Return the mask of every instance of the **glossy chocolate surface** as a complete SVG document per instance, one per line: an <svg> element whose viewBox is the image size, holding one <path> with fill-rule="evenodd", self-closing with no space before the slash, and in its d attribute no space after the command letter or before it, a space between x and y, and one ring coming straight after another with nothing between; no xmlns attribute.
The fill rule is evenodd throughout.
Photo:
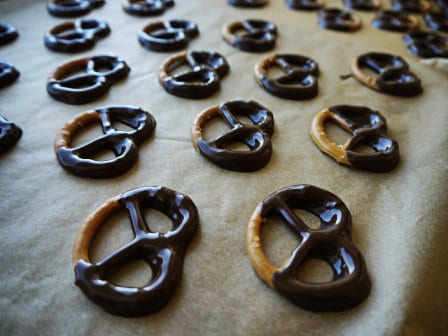
<svg viewBox="0 0 448 336"><path fill-rule="evenodd" d="M56 155L61 166L72 174L83 177L102 178L109 178L121 175L128 171L136 161L138 157L138 145L148 138L154 131L156 126L156 122L152 115L145 111L139 108L130 106L110 106L97 109L94 111L100 115L101 125L104 136L94 139L87 143L71 149L68 144L58 148ZM104 161L96 161L88 157L105 150L112 150L116 157L112 159ZM124 124L132 128L132 131L123 131L117 130L114 125L118 122Z"/></svg>
<svg viewBox="0 0 448 336"><path fill-rule="evenodd" d="M273 62L268 62L267 66L262 66L264 72L256 74L257 82L265 89L269 92L279 97L294 100L306 100L314 98L318 93L318 83L317 78L320 74L318 64L312 59L305 56L290 54L279 54L274 56ZM269 78L266 71L272 66L276 66L286 74L277 78Z"/></svg>
<svg viewBox="0 0 448 336"><path fill-rule="evenodd" d="M199 35L199 31L198 27L194 22L186 20L172 20L164 22L154 22L147 25L139 32L138 37L139 43L146 49L153 51L161 51L163 52L180 50L186 48L191 40Z"/></svg>
<svg viewBox="0 0 448 336"><path fill-rule="evenodd" d="M372 22L372 26L378 29L400 32L404 32L414 28L419 24L413 21L408 13L392 10L382 10L378 11L373 21Z"/></svg>
<svg viewBox="0 0 448 336"><path fill-rule="evenodd" d="M4 62L0 61L0 89L7 86L11 84L18 78L20 74L18 70L10 63L8 62Z"/></svg>
<svg viewBox="0 0 448 336"><path fill-rule="evenodd" d="M17 143L22 135L22 130L16 125L0 115L0 154L4 153Z"/></svg>
<svg viewBox="0 0 448 336"><path fill-rule="evenodd" d="M3 45L7 44L15 40L18 36L18 32L16 28L14 26L0 22L0 46Z"/></svg>
<svg viewBox="0 0 448 336"><path fill-rule="evenodd" d="M274 118L272 112L256 102L252 101L233 101L224 103L219 106L218 114L231 128L231 130L210 141L208 141L201 137L192 141L197 141L196 149L209 160L218 166L225 169L242 172L251 172L256 171L264 167L269 161L272 155L272 147L271 138L274 131ZM249 150L241 151L229 150L225 147L235 143L241 143L246 145ZM243 123L238 119L238 115L244 116L250 119L254 123L249 125ZM202 129L202 125L195 125Z"/></svg>
<svg viewBox="0 0 448 336"><path fill-rule="evenodd" d="M446 38L442 35L434 32L429 32L418 30L409 33L403 36L403 40L409 51L413 54L422 58L431 58L433 57L448 58L448 38Z"/></svg>
<svg viewBox="0 0 448 336"><path fill-rule="evenodd" d="M424 19L426 23L430 29L442 32L448 33L448 11L446 12L433 12L425 14Z"/></svg>
<svg viewBox="0 0 448 336"><path fill-rule="evenodd" d="M105 94L115 82L124 78L129 74L130 70L126 62L115 56L109 55L98 55L90 57L85 63L82 59L72 61L63 65L65 69L64 73L56 77L50 78L47 84L47 92L55 99L62 102L70 104L82 104L90 102ZM70 72L84 69L84 73L71 76Z"/></svg>
<svg viewBox="0 0 448 336"><path fill-rule="evenodd" d="M175 3L174 0L127 0L123 5L123 10L129 14L139 16L155 16L162 15L166 9L173 7Z"/></svg>
<svg viewBox="0 0 448 336"><path fill-rule="evenodd" d="M318 15L318 24L323 28L332 30L343 31L353 31L358 30L361 26L361 22L360 18L351 12L336 8L327 8L319 10Z"/></svg>
<svg viewBox="0 0 448 336"><path fill-rule="evenodd" d="M271 50L274 48L276 43L277 29L276 25L272 22L261 20L246 20L229 24L229 41L225 35L225 40L231 44L234 47L240 50L250 52L263 52ZM243 31L245 32L237 35L236 33Z"/></svg>
<svg viewBox="0 0 448 336"><path fill-rule="evenodd" d="M403 12L414 13L423 13L427 11L430 7L431 6L429 1L425 0L392 0L392 6L394 10Z"/></svg>
<svg viewBox="0 0 448 336"><path fill-rule="evenodd" d="M267 0L228 0L228 4L235 7L251 8L255 8L262 7L268 4L269 1Z"/></svg>
<svg viewBox="0 0 448 336"><path fill-rule="evenodd" d="M323 0L286 0L286 5L288 8L300 10L316 10L321 9L324 5L324 4Z"/></svg>
<svg viewBox="0 0 448 336"><path fill-rule="evenodd" d="M288 262L281 267L273 276L274 288L289 300L305 309L313 311L337 311L346 310L359 304L368 296L371 287L365 263L363 257L351 240L351 230L352 222L350 212L344 203L335 195L327 191L311 185L296 185L277 191L266 198L262 204L261 215L264 221L272 215L279 215L285 223L300 240L299 244L292 254ZM333 279L327 282L319 283L311 283L299 280L297 276L298 271L305 262L311 259L318 259L326 262L333 269ZM320 218L320 229L311 229L292 209L301 209L309 212Z"/></svg>
<svg viewBox="0 0 448 336"><path fill-rule="evenodd" d="M164 187L147 187L133 190L122 194L119 200L121 208L127 209L135 239L99 262L95 263L80 259L76 264L74 269L76 279L75 283L90 300L112 314L130 317L141 316L157 312L166 306L174 293L182 275L183 263L187 248L195 236L199 223L198 211L192 200L187 196ZM151 268L153 276L144 287L126 287L113 284L105 279L108 270L134 260L143 260ZM155 209L168 217L172 223L172 229L165 233L151 231L142 213L143 209Z"/></svg>
<svg viewBox="0 0 448 336"><path fill-rule="evenodd" d="M373 11L378 9L380 5L378 0L344 0L344 6L355 10L368 11Z"/></svg>
<svg viewBox="0 0 448 336"><path fill-rule="evenodd" d="M50 14L54 16L61 17L73 17L82 16L88 14L92 9L100 7L105 4L105 0L49 0L47 4L47 9Z"/></svg>

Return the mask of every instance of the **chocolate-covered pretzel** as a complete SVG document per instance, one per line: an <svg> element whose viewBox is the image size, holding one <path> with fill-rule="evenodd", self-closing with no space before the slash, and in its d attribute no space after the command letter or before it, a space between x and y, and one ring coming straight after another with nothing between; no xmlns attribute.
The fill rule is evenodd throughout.
<svg viewBox="0 0 448 336"><path fill-rule="evenodd" d="M155 186L135 189L109 199L89 217L80 229L76 237L73 249L72 260L76 279L75 283L90 300L111 314L129 317L141 316L157 312L166 306L174 293L182 275L183 261L188 247L195 235L199 224L199 216L196 206L188 196L165 187ZM133 240L100 261L95 263L89 260L89 250L93 237L103 222L113 213L120 210L127 210L134 235ZM136 260L143 260L151 269L152 277L144 287L126 287L115 284L107 280L108 271L115 267ZM169 218L173 224L171 230L165 233L151 231L146 220L143 215L143 210L148 208L157 210Z"/></svg>
<svg viewBox="0 0 448 336"><path fill-rule="evenodd" d="M448 11L446 12L432 12L425 14L424 19L427 25L430 29L442 32L448 33Z"/></svg>
<svg viewBox="0 0 448 336"><path fill-rule="evenodd" d="M411 72L408 64L402 57L386 53L371 52L358 56L353 62L351 67L353 76L361 83L374 90L393 95L408 97L419 95L423 91L420 80L415 74ZM373 78L366 69L378 74L378 76Z"/></svg>
<svg viewBox="0 0 448 336"><path fill-rule="evenodd" d="M355 10L368 11L374 11L378 10L381 6L381 0L344 0L344 6Z"/></svg>
<svg viewBox="0 0 448 336"><path fill-rule="evenodd" d="M271 137L274 131L274 121L273 114L267 109L256 102L252 101L231 101L210 108L202 112L195 120L192 129L192 136L193 144L197 152L203 155L209 160L221 168L242 172L252 172L263 168L269 161L272 155L272 150ZM220 117L231 127L230 131L210 141L204 139L202 133L203 126L206 122L215 117ZM250 149L246 151L239 151L229 150L224 147L233 143L243 143ZM238 120L238 115L244 116L250 119L254 123L250 125L244 124Z"/></svg>
<svg viewBox="0 0 448 336"><path fill-rule="evenodd" d="M109 55L98 55L94 56L73 60L58 66L47 83L47 92L55 99L62 102L70 104L82 104L93 101L107 92L110 87L117 81L124 78L129 74L130 70L126 62L115 56ZM82 69L84 73L73 76L69 74Z"/></svg>
<svg viewBox="0 0 448 336"><path fill-rule="evenodd" d="M4 45L9 43L15 40L18 36L18 32L16 28L14 26L0 22L0 45Z"/></svg>
<svg viewBox="0 0 448 336"><path fill-rule="evenodd" d="M265 57L255 65L254 72L256 82L270 93L282 98L297 100L305 100L314 98L318 92L318 85L317 78L319 74L318 64L310 58L305 56L289 54L280 54ZM285 72L285 75L274 79L268 77L267 70L271 67L276 67Z"/></svg>
<svg viewBox="0 0 448 336"><path fill-rule="evenodd" d="M131 168L136 161L138 156L138 145L148 138L153 132L156 126L156 122L152 115L138 107L128 106L109 106L90 111L84 112L76 117L61 128L56 136L54 144L54 149L61 166L72 174L83 177L104 178L114 177L123 174ZM103 131L104 135L85 144L72 148L71 143L72 138L79 130L92 123L100 123ZM98 161L88 158L93 155L107 149L112 150L116 156L114 159L103 161ZM117 130L114 126L116 122L122 123L132 128L132 131L123 131Z"/></svg>
<svg viewBox="0 0 448 336"><path fill-rule="evenodd" d="M169 58L160 65L158 77L159 81L166 91L173 95L185 98L198 99L209 97L220 88L220 81L229 71L229 66L225 58L217 52L197 51L191 51L187 52L182 52ZM169 75L173 70L182 65L188 65L193 70L174 75Z"/></svg>
<svg viewBox="0 0 448 336"><path fill-rule="evenodd" d="M269 0L228 0L228 4L235 7L251 8L255 8L262 7L268 4Z"/></svg>
<svg viewBox="0 0 448 336"><path fill-rule="evenodd" d="M261 20L253 20L236 21L225 25L222 32L224 40L231 45L239 50L251 52L262 52L270 50L275 47L277 32L277 26L272 22ZM243 35L236 32L241 32L244 31Z"/></svg>
<svg viewBox="0 0 448 336"><path fill-rule="evenodd" d="M199 30L197 26L194 22L185 20L172 20L164 22L153 22L144 27L139 33L138 36L139 43L146 49L154 51L173 51L183 49L187 47L191 39L197 37L199 34Z"/></svg>
<svg viewBox="0 0 448 336"><path fill-rule="evenodd" d="M419 21L416 17L412 16L407 13L393 10L382 10L378 11L372 23L372 27L379 29L400 32L404 32L415 29L419 28Z"/></svg>
<svg viewBox="0 0 448 336"><path fill-rule="evenodd" d="M16 125L0 115L0 154L2 154L8 150L18 142L22 135L22 130Z"/></svg>
<svg viewBox="0 0 448 336"><path fill-rule="evenodd" d="M286 5L288 8L300 10L316 10L320 9L325 6L324 5L324 1L322 0L286 0Z"/></svg>
<svg viewBox="0 0 448 336"><path fill-rule="evenodd" d="M7 86L11 84L18 78L20 74L19 72L12 64L8 62L0 61L0 88L6 87Z"/></svg>
<svg viewBox="0 0 448 336"><path fill-rule="evenodd" d="M105 21L96 19L77 19L79 20L65 22L54 27L45 35L44 42L46 47L52 50L62 52L79 52L93 47L98 38L106 37L110 33L110 29L108 25Z"/></svg>
<svg viewBox="0 0 448 336"><path fill-rule="evenodd" d="M324 109L316 115L313 119L310 133L313 140L322 152L328 155L341 164L377 173L383 173L388 172L395 168L399 162L399 150L398 143L393 139L387 136L387 124L385 119L378 111L374 111L366 107L343 105L339 105ZM339 145L331 141L325 131L325 123L330 120L345 130L351 133L352 137L343 145ZM364 153L356 151L357 146L364 145L371 147L375 152L371 153Z"/></svg>
<svg viewBox="0 0 448 336"><path fill-rule="evenodd" d="M47 9L50 14L54 16L61 17L75 17L85 15L89 13L92 9L100 7L104 5L105 0L48 0L47 5Z"/></svg>
<svg viewBox="0 0 448 336"><path fill-rule="evenodd" d="M125 0L122 6L123 10L129 14L139 16L157 16L163 14L167 8L174 6L174 0Z"/></svg>
<svg viewBox="0 0 448 336"><path fill-rule="evenodd" d="M351 215L345 204L335 195L327 191L311 185L295 185L278 191L267 197L255 210L250 220L247 231L247 247L250 261L258 276L267 284L296 305L311 311L340 311L349 309L361 303L368 296L371 287L364 260L362 255L351 240ZM278 215L299 239L300 243L291 254L288 260L279 267L272 265L264 252L261 237L261 227L268 222L272 215ZM296 276L305 262L312 259L317 259L325 262L333 269L333 279L327 282L315 283L302 280ZM312 229L292 210L301 209L316 215L320 220L320 229Z"/></svg>
<svg viewBox="0 0 448 336"><path fill-rule="evenodd" d="M356 31L361 28L362 22L360 17L351 12L336 8L328 8L319 10L318 15L318 24L323 28L332 30L343 31Z"/></svg>
<svg viewBox="0 0 448 336"><path fill-rule="evenodd" d="M448 58L448 39L442 35L434 32L428 32L419 30L415 30L410 32L403 36L403 40L407 47L410 52L420 57L425 58L437 57L444 58Z"/></svg>
<svg viewBox="0 0 448 336"><path fill-rule="evenodd" d="M424 13L430 10L431 6L431 2L427 0L392 0L392 6L394 10L399 11L411 13Z"/></svg>

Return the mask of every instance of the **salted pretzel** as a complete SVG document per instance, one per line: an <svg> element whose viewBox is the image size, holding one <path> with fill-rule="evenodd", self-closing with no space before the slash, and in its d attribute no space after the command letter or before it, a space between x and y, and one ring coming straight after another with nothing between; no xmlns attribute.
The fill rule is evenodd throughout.
<svg viewBox="0 0 448 336"><path fill-rule="evenodd" d="M366 170L377 173L384 173L393 170L398 164L400 159L398 143L387 135L387 124L385 119L378 111L374 111L366 107L345 105L339 105L327 108L318 113L313 119L310 132L312 139L321 151L331 157L339 163L355 168ZM343 129L347 131L352 135L345 144L339 145L333 142L325 132L325 122L332 121ZM370 153L363 153L356 150L358 145L366 145L372 148L376 152Z"/></svg>
<svg viewBox="0 0 448 336"><path fill-rule="evenodd" d="M431 58L435 57L444 58L448 58L448 38L439 33L419 30L415 30L410 32L409 32L403 36L403 40L409 51L413 54L419 57L424 58Z"/></svg>
<svg viewBox="0 0 448 336"><path fill-rule="evenodd" d="M199 99L208 97L220 89L220 81L229 71L229 66L225 58L217 52L197 51L190 51L180 53L170 57L160 65L158 76L160 83L168 93L184 98ZM181 65L187 65L193 70L174 75L169 75L173 70Z"/></svg>
<svg viewBox="0 0 448 336"><path fill-rule="evenodd" d="M269 2L269 0L228 0L228 4L235 7L251 8L255 8L262 7L268 4Z"/></svg>
<svg viewBox="0 0 448 336"><path fill-rule="evenodd" d="M314 98L318 93L318 85L317 78L319 74L318 64L312 59L305 56L290 54L276 54L265 57L256 64L254 68L254 78L259 85L270 93L282 98L297 100L306 100ZM272 78L268 77L267 72L270 67L276 67L283 71L285 75L278 78Z"/></svg>
<svg viewBox="0 0 448 336"><path fill-rule="evenodd" d="M18 142L22 135L22 130L15 124L5 118L0 115L0 155L7 151Z"/></svg>
<svg viewBox="0 0 448 336"><path fill-rule="evenodd" d="M17 29L13 26L9 24L1 23L0 21L0 45L4 45L9 43L13 41L18 37L18 33Z"/></svg>
<svg viewBox="0 0 448 336"><path fill-rule="evenodd" d="M63 125L56 136L54 144L54 150L61 166L72 174L83 177L104 178L108 178L118 176L129 170L136 161L138 156L138 145L149 137L153 132L156 126L156 122L152 115L138 107L128 106L108 106L85 112L79 115L69 122ZM99 123L101 124L104 135L78 147L71 148L72 137L81 129L92 123ZM111 149L117 157L104 161L97 161L87 157L93 154L105 149ZM121 131L116 129L113 124L118 121L132 128L132 131Z"/></svg>
<svg viewBox="0 0 448 336"><path fill-rule="evenodd" d="M223 37L226 42L232 46L240 50L250 52L264 52L272 49L275 47L277 32L277 26L272 22L252 19L252 20L235 21L225 25L222 31ZM238 33L244 31L243 35Z"/></svg>
<svg viewBox="0 0 448 336"><path fill-rule="evenodd" d="M269 196L260 204L256 208L250 219L247 231L247 248L250 261L257 274L265 283L298 306L311 311L339 311L351 308L365 300L370 291L370 282L363 257L351 240L351 215L344 203L335 195L327 191L311 185L295 185L275 192ZM265 254L261 237L261 228L268 223L269 218L274 215L280 215L283 221L301 241L284 264L279 267L274 266L269 260ZM325 261L333 270L333 279L323 283L311 283L297 279L297 274L303 264L309 259L317 259ZM292 210L300 209L310 212L320 218L320 229L312 229Z"/></svg>
<svg viewBox="0 0 448 336"><path fill-rule="evenodd" d="M139 16L155 16L162 15L166 9L173 7L175 3L174 0L125 0L122 6L123 10L129 14Z"/></svg>
<svg viewBox="0 0 448 336"><path fill-rule="evenodd" d="M274 131L274 120L272 112L256 102L235 100L230 102L223 103L218 106L214 106L203 111L195 120L192 127L192 140L196 151L221 168L243 172L250 172L258 170L264 167L269 161L272 155L272 149L271 138ZM202 133L204 125L211 119L219 116L231 127L230 131L210 141L205 140ZM236 151L225 149L226 145L237 142L246 144L250 150L244 151ZM238 115L245 116L251 120L253 124L244 124L238 120Z"/></svg>
<svg viewBox="0 0 448 336"><path fill-rule="evenodd" d="M362 21L360 17L349 11L344 10L337 8L327 8L319 10L318 15L318 23L322 28L326 29L351 32L356 31L360 29L362 25Z"/></svg>
<svg viewBox="0 0 448 336"><path fill-rule="evenodd" d="M372 25L374 28L392 31L403 32L416 29L420 26L419 20L415 17L406 12L391 10L382 10L378 11L373 21L372 20Z"/></svg>
<svg viewBox="0 0 448 336"><path fill-rule="evenodd" d="M7 62L0 61L0 88L2 88L7 86L11 84L18 78L20 74L19 72L11 63Z"/></svg>
<svg viewBox="0 0 448 336"><path fill-rule="evenodd" d="M72 261L77 285L90 300L112 314L124 316L141 316L157 312L166 306L174 293L182 275L183 261L188 246L195 236L199 223L199 218L197 208L191 199L185 195L165 187L156 186L135 189L109 199L91 215L87 219L76 236L73 248ZM89 254L90 245L95 234L103 222L113 213L122 209L127 210L134 235L134 239L99 262L94 263L90 261ZM113 284L104 277L107 271L116 266L136 259L145 261L152 270L152 277L144 287L126 287ZM151 231L141 212L147 208L152 208L166 215L172 222L172 229L165 233Z"/></svg>
<svg viewBox="0 0 448 336"><path fill-rule="evenodd" d="M309 10L309 11L321 9L323 6L324 8L325 2L322 0L287 0L285 5L289 8L299 10Z"/></svg>
<svg viewBox="0 0 448 336"><path fill-rule="evenodd" d="M85 15L89 13L92 9L100 7L105 4L105 0L48 0L47 5L47 9L50 14L54 16L61 17L75 17Z"/></svg>
<svg viewBox="0 0 448 336"><path fill-rule="evenodd" d="M191 40L199 35L199 31L198 27L194 22L186 20L172 20L164 22L160 21L150 23L143 28L138 34L139 43L146 49L154 51L174 51L186 48Z"/></svg>
<svg viewBox="0 0 448 336"><path fill-rule="evenodd" d="M347 7L351 9L365 11L374 11L378 10L381 6L381 0L344 0L344 6Z"/></svg>

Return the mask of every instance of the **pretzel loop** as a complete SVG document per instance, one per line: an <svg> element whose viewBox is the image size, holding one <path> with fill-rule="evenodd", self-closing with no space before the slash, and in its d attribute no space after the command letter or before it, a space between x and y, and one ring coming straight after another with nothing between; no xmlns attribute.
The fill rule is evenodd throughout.
<svg viewBox="0 0 448 336"><path fill-rule="evenodd" d="M361 18L349 11L342 10L337 8L327 8L319 10L318 15L318 23L322 28L334 30L339 31L345 31L350 32L356 31L360 29L362 24Z"/></svg>
<svg viewBox="0 0 448 336"><path fill-rule="evenodd" d="M262 52L270 50L275 47L277 33L277 29L274 23L262 20L246 20L242 21L238 21L230 23L224 26L223 31L223 38L228 43L239 50L251 52ZM243 30L245 33L241 35L236 35L237 32Z"/></svg>

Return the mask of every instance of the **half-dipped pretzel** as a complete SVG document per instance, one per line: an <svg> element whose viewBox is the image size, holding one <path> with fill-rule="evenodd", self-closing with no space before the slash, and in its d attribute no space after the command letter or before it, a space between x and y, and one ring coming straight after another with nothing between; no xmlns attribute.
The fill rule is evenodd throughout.
<svg viewBox="0 0 448 336"><path fill-rule="evenodd" d="M0 115L0 154L4 153L17 143L22 135L22 130L16 125Z"/></svg>
<svg viewBox="0 0 448 336"><path fill-rule="evenodd" d="M392 0L392 6L394 10L403 12L414 13L425 13L431 9L431 2L427 0Z"/></svg>
<svg viewBox="0 0 448 336"><path fill-rule="evenodd" d="M105 0L48 0L47 5L47 9L50 14L54 16L61 17L75 17L85 15L89 13L92 9L100 7L104 5Z"/></svg>
<svg viewBox="0 0 448 336"><path fill-rule="evenodd" d="M420 80L415 74L410 71L408 64L402 57L386 53L370 52L357 57L352 64L351 68L353 76L361 83L374 90L393 95L409 97L418 95L423 91ZM378 74L378 76L374 77L364 69L368 69Z"/></svg>
<svg viewBox="0 0 448 336"><path fill-rule="evenodd" d="M231 101L207 109L200 114L193 123L192 130L192 138L193 144L197 152L203 155L212 162L222 168L242 172L250 172L258 170L264 167L269 161L272 155L272 150L271 137L274 131L274 121L273 114L267 109L256 102L252 101ZM203 127L206 122L211 119L219 116L231 127L230 131L210 141L205 140L202 133ZM246 151L235 151L224 148L231 143L243 143L250 149ZM251 125L244 124L238 120L238 115L244 116L250 119L254 123Z"/></svg>
<svg viewBox="0 0 448 336"><path fill-rule="evenodd" d="M63 52L79 52L93 47L98 38L106 37L110 33L110 29L108 25L105 21L96 19L80 19L78 20L65 22L54 27L45 35L44 40L45 46L51 50Z"/></svg>
<svg viewBox="0 0 448 336"><path fill-rule="evenodd" d="M288 8L300 10L311 10L309 11L321 9L325 4L323 0L286 0L286 5Z"/></svg>
<svg viewBox="0 0 448 336"><path fill-rule="evenodd" d="M239 50L251 52L262 52L270 50L275 47L277 32L277 26L272 22L261 20L253 20L235 21L224 26L222 32L224 40L231 45ZM236 32L240 32L244 31L243 35Z"/></svg>
<svg viewBox="0 0 448 336"><path fill-rule="evenodd" d="M269 0L228 0L228 4L235 7L251 8L255 8L262 7L268 4L269 2Z"/></svg>
<svg viewBox="0 0 448 336"><path fill-rule="evenodd" d="M11 42L15 40L18 36L18 32L16 28L11 25L3 23L0 22L0 45L3 45Z"/></svg>
<svg viewBox="0 0 448 336"><path fill-rule="evenodd" d="M18 78L20 74L19 72L11 63L7 62L0 61L0 88L2 88L7 86L11 84Z"/></svg>
<svg viewBox="0 0 448 336"><path fill-rule="evenodd" d="M344 6L355 10L368 11L374 11L378 10L381 6L381 0L344 0Z"/></svg>
<svg viewBox="0 0 448 336"><path fill-rule="evenodd" d="M318 64L310 58L305 56L289 54L281 54L277 55L271 55L264 58L257 63L254 68L254 75L256 82L270 93L282 98L297 100L305 100L314 98L318 92L318 85L317 78L319 74ZM268 77L267 72L270 67L277 67L287 74L274 79Z"/></svg>
<svg viewBox="0 0 448 336"><path fill-rule="evenodd" d="M313 119L310 133L313 140L322 152L330 156L339 163L356 168L378 173L389 172L397 166L400 160L398 143L387 135L387 124L385 119L378 111L374 111L366 107L343 105L339 105L324 109L316 115ZM353 135L344 145L339 145L333 142L328 136L325 131L325 123L330 120ZM356 151L356 147L360 145L366 145L374 149L374 153L364 153Z"/></svg>
<svg viewBox="0 0 448 336"><path fill-rule="evenodd" d="M73 248L72 261L77 285L90 300L112 314L124 316L141 316L157 312L166 306L174 293L182 274L183 262L188 246L195 236L199 223L199 218L197 208L191 199L185 195L165 187L156 186L135 189L109 199L91 215L87 219L76 236ZM93 237L104 221L113 213L120 210L127 210L135 238L130 242L98 262L94 263L89 259L89 250ZM107 272L118 265L122 265L135 260L141 260L148 264L152 271L152 276L144 287L128 287L117 285L107 280ZM165 233L151 231L143 215L143 210L148 208L157 210L169 218L173 224L171 230Z"/></svg>
<svg viewBox="0 0 448 336"><path fill-rule="evenodd" d="M76 117L61 128L56 136L54 144L54 148L58 161L63 168L75 175L84 177L103 178L108 178L118 176L123 174L131 168L136 161L138 156L138 145L148 138L153 132L156 126L156 122L152 115L138 107L128 106L109 106L90 111L84 112ZM71 143L73 137L79 130L92 123L101 124L104 135L85 144L72 148ZM111 149L117 157L104 161L98 161L88 158L94 154L106 149ZM120 122L132 128L132 131L123 131L117 130L114 126L115 122Z"/></svg>
<svg viewBox="0 0 448 336"><path fill-rule="evenodd" d="M382 10L378 11L372 23L372 27L379 29L400 32L405 32L411 30L418 29L420 24L418 19L406 12L397 11L393 10Z"/></svg>
<svg viewBox="0 0 448 336"><path fill-rule="evenodd" d="M186 20L171 20L164 22L159 21L150 23L143 28L138 34L139 43L146 49L154 51L173 51L182 49L187 47L191 39L197 37L199 34L198 26L194 22Z"/></svg>
<svg viewBox="0 0 448 336"><path fill-rule="evenodd" d="M442 32L448 33L448 11L446 12L430 12L424 15L424 19L426 23L430 29Z"/></svg>
<svg viewBox="0 0 448 336"><path fill-rule="evenodd" d="M220 80L228 73L230 68L225 58L217 52L197 51L191 51L187 52L182 52L169 58L160 65L158 75L159 81L166 91L173 95L185 98L199 99L208 97L220 89ZM193 70L174 75L169 75L173 70L182 65L187 65Z"/></svg>
<svg viewBox="0 0 448 336"><path fill-rule="evenodd" d="M129 74L130 70L126 62L115 56L111 55L98 55L74 60L62 64L58 66L47 82L47 92L55 99L62 102L70 104L83 104L95 100L107 92L110 87L117 81L124 78ZM84 70L84 73L71 76L70 74L78 70Z"/></svg>
<svg viewBox="0 0 448 336"><path fill-rule="evenodd" d="M371 287L364 260L361 254L351 240L351 215L344 203L335 195L327 191L311 185L295 185L278 191L270 195L260 204L256 208L250 219L247 231L247 246L250 262L260 278L267 284L296 305L311 311L339 311L351 308L361 303L368 296ZM261 229L273 215L279 215L283 221L301 241L285 263L279 267L274 266L269 260L265 254L261 237ZM310 259L318 259L327 263L333 269L333 279L327 282L319 283L313 283L301 280L297 276L303 264ZM320 218L320 229L312 229L292 210L300 209L310 212Z"/></svg>
<svg viewBox="0 0 448 336"><path fill-rule="evenodd" d="M344 10L337 8L327 8L319 10L318 15L318 24L323 28L332 30L343 31L356 31L360 29L362 25L362 22L360 17L349 11Z"/></svg>
<svg viewBox="0 0 448 336"><path fill-rule="evenodd" d="M448 58L448 39L441 34L435 32L431 32L418 30L415 30L410 32L403 36L403 40L409 51L413 54L420 57L425 58L439 57L442 58Z"/></svg>
<svg viewBox="0 0 448 336"><path fill-rule="evenodd" d="M174 6L174 0L125 0L122 6L123 10L129 14L139 16L156 16L160 15L164 13L166 9Z"/></svg>

